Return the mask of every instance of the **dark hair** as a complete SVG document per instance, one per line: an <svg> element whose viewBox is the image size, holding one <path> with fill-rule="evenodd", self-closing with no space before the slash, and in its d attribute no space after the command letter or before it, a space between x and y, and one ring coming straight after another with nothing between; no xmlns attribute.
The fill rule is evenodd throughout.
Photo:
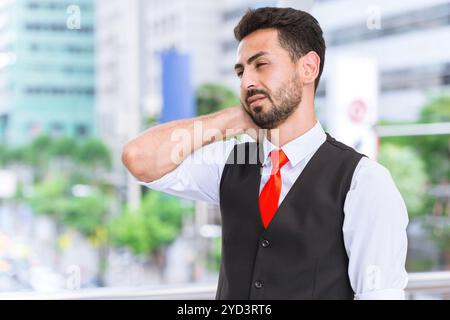
<svg viewBox="0 0 450 320"><path fill-rule="evenodd" d="M318 22L313 16L306 12L290 8L263 7L258 9L249 9L234 29L235 38L240 41L251 33L260 29L273 28L278 29L278 38L281 46L288 51L294 63L301 57L311 51L315 51L320 58L320 62L319 73L315 81L315 91L317 89L323 69L325 57L325 50L326 48L322 30Z"/></svg>

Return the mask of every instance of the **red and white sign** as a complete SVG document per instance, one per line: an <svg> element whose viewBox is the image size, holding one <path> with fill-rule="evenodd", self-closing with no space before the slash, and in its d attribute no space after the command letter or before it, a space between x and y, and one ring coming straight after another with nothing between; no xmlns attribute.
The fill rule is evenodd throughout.
<svg viewBox="0 0 450 320"><path fill-rule="evenodd" d="M366 114L367 110L367 106L365 102L361 99L357 99L351 103L348 109L348 114L351 121L355 123L361 123L364 118Z"/></svg>
<svg viewBox="0 0 450 320"><path fill-rule="evenodd" d="M328 63L327 90L327 128L332 136L338 140L354 148L358 151L372 158L376 158L377 148L377 139L376 134L373 129L377 121L378 87L378 71L376 63L372 59L347 53L331 57Z"/></svg>

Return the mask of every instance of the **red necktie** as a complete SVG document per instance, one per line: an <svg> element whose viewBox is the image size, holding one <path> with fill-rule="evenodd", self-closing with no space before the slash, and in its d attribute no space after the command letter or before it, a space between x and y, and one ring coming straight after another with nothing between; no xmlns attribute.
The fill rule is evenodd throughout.
<svg viewBox="0 0 450 320"><path fill-rule="evenodd" d="M261 218L266 229L270 222L278 208L278 205L282 184L280 169L289 161L286 155L281 149L277 149L272 151L270 155L272 160L272 170L271 175L268 181L263 188L260 194L259 199L259 203Z"/></svg>

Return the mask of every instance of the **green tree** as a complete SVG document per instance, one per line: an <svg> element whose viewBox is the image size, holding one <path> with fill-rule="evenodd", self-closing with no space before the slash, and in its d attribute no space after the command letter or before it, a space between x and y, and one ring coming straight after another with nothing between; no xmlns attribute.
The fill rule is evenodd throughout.
<svg viewBox="0 0 450 320"><path fill-rule="evenodd" d="M424 136L404 136L383 138L382 142L389 142L401 145L405 145L413 147L421 157L425 165L429 180L433 184L450 182L450 135L428 135ZM435 97L423 107L419 116L417 123L425 123L450 122L450 96Z"/></svg>
<svg viewBox="0 0 450 320"><path fill-rule="evenodd" d="M218 272L220 270L221 256L222 239L220 238L214 238L211 243L211 246L208 253L208 262L207 266L210 270Z"/></svg>
<svg viewBox="0 0 450 320"><path fill-rule="evenodd" d="M122 214L111 221L109 228L112 244L119 247L127 247L137 255L149 256L153 259L161 274L164 266L165 256L164 252L167 245L174 241L180 232L184 215L193 213L193 207L184 205L179 199L156 191L148 191L144 196L140 205L137 209L126 208Z"/></svg>
<svg viewBox="0 0 450 320"><path fill-rule="evenodd" d="M38 183L34 185L32 195L27 200L33 210L34 213L39 214L48 215L60 222L62 216L64 216L67 209L66 195L68 186L66 179L62 178L58 178L49 180Z"/></svg>
<svg viewBox="0 0 450 320"><path fill-rule="evenodd" d="M448 186L450 182L450 135L441 135L412 136L383 138L382 144L389 143L412 148L419 155L423 162L427 176L427 187L439 185ZM423 224L432 240L441 251L442 262L445 267L450 266L450 245L449 212L445 217L445 208L450 208L449 199L440 199L425 195L421 196L416 192L412 192L412 188L417 190L418 186L413 186L415 178L419 180L416 172L412 168L409 169L411 176L410 180L411 186L400 187L400 189L409 189L412 196L405 196L408 205L416 209L411 210L416 214L420 207L419 202L422 200ZM424 123L450 122L450 96L440 96L432 99L422 109L417 123ZM390 169L397 167L396 171L407 170L399 167L412 166L409 162L399 162L399 164L390 166ZM414 199L413 193L417 193L417 198ZM431 212L435 216L429 216ZM423 175L419 172L419 176Z"/></svg>
<svg viewBox="0 0 450 320"><path fill-rule="evenodd" d="M5 166L7 166L11 164L19 164L30 165L30 161L27 158L27 153L24 147L13 147L6 144L2 144L4 145L0 145L0 165Z"/></svg>
<svg viewBox="0 0 450 320"><path fill-rule="evenodd" d="M221 85L215 84L204 84L198 88L196 95L197 99L197 115L203 115L218 111L235 105L239 105L240 103L239 97L238 97L229 89Z"/></svg>
<svg viewBox="0 0 450 320"><path fill-rule="evenodd" d="M426 165L429 176L432 183L450 183L450 135L430 135L428 136L419 137L414 143L417 147L418 151L426 161ZM422 110L420 116L420 123L446 122L450 122L450 96L444 96L442 97L438 97L430 101Z"/></svg>
<svg viewBox="0 0 450 320"><path fill-rule="evenodd" d="M80 164L91 170L106 169L110 169L112 162L111 158L111 154L109 150L105 144L101 140L94 138L90 138L83 143L79 148L75 156L75 160Z"/></svg>
<svg viewBox="0 0 450 320"><path fill-rule="evenodd" d="M445 269L450 269L450 221L448 216L440 216L438 217L434 216L430 216L425 219L424 223L426 230L428 230L431 240L437 245L441 252L441 262Z"/></svg>
<svg viewBox="0 0 450 320"><path fill-rule="evenodd" d="M36 214L45 214L51 216L57 224L59 230L66 228L74 228L87 237L98 250L99 263L100 267L98 275L99 283L102 286L106 265L108 242L107 225L108 221L109 203L113 201L114 188L99 174L108 171L111 167L111 154L105 144L97 139L91 138L81 143L70 137L63 137L59 139L53 139L48 136L40 136L29 145L18 148L16 151L35 172L36 179L32 196L24 199L29 203ZM83 195L74 193L74 187L81 184L88 193Z"/></svg>
<svg viewBox="0 0 450 320"><path fill-rule="evenodd" d="M83 197L73 195L72 189L73 185L68 180L63 177L59 177L46 180L35 185L33 194L28 200L34 212L38 214L48 215L54 218L60 225L68 227L73 227L88 237L95 236L98 227L102 225L102 218L106 210L106 201L102 199L101 194L94 194Z"/></svg>
<svg viewBox="0 0 450 320"><path fill-rule="evenodd" d="M0 144L0 167L2 167L6 166L9 162L11 152L7 145L5 144Z"/></svg>
<svg viewBox="0 0 450 320"><path fill-rule="evenodd" d="M77 151L78 147L77 141L72 137L64 136L66 137L62 137L55 140L51 143L51 153L53 156L65 158L73 158Z"/></svg>
<svg viewBox="0 0 450 320"><path fill-rule="evenodd" d="M413 148L409 146L403 146L390 143L381 144L378 156L378 161L389 169L394 180L407 205L409 215L413 217L424 214L425 205L427 202L426 190L427 184L427 176L424 164L421 158Z"/></svg>
<svg viewBox="0 0 450 320"><path fill-rule="evenodd" d="M427 123L446 122L450 122L450 95L445 96L438 96L434 98L427 104L424 107L421 111L420 118L420 122Z"/></svg>
<svg viewBox="0 0 450 320"><path fill-rule="evenodd" d="M16 154L18 158L23 157L24 162L33 168L35 179L40 180L44 179L44 176L49 172L50 164L53 155L52 151L53 147L53 139L48 135L44 134L37 137L28 145L20 147L16 150Z"/></svg>

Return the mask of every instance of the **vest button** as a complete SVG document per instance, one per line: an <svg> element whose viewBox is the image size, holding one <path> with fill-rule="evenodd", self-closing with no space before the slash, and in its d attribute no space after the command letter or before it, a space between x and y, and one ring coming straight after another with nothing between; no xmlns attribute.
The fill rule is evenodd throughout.
<svg viewBox="0 0 450 320"><path fill-rule="evenodd" d="M263 282L258 280L259 281L255 281L254 285L257 289L261 289L263 286Z"/></svg>
<svg viewBox="0 0 450 320"><path fill-rule="evenodd" d="M264 239L261 241L261 245L263 248L267 248L270 244L270 242L268 240Z"/></svg>

